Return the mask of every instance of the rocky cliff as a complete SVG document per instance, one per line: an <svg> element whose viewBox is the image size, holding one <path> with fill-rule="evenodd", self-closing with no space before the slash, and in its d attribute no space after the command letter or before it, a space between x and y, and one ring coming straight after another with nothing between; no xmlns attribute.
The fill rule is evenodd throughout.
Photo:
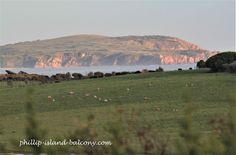
<svg viewBox="0 0 236 155"><path fill-rule="evenodd" d="M78 35L76 36L72 36L53 39L32 41L30 42L24 42L13 44L9 44L4 46L0 46L0 67L10 68L19 67L28 67L32 68L35 67L39 68L50 67L60 67L81 66L112 65L141 65L164 64L173 64L194 63L200 60L204 60L216 53L202 49L196 45L177 38L164 36L135 36L113 37L90 35Z"/></svg>

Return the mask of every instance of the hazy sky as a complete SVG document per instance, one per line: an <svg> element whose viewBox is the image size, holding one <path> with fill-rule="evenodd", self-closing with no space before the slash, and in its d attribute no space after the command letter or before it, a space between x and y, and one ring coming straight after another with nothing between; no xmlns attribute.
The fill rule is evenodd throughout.
<svg viewBox="0 0 236 155"><path fill-rule="evenodd" d="M63 36L81 34L96 34L113 36L132 35L165 35L177 37L194 43L205 49L214 50L235 50L235 0L82 0L0 0L0 45L25 41L58 37Z"/></svg>

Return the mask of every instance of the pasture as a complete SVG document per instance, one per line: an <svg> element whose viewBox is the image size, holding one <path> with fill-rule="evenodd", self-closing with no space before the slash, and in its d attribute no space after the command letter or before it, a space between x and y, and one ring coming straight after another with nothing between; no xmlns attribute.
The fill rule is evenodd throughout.
<svg viewBox="0 0 236 155"><path fill-rule="evenodd" d="M112 122L118 121L121 117L126 120L130 120L139 126L146 124L151 125L154 134L169 136L172 140L178 136L179 128L179 121L183 118L185 108L189 103L194 107L193 116L194 124L197 130L204 134L211 134L212 129L209 125L209 121L216 117L225 117L228 113L230 101L229 100L230 96L236 95L236 75L225 73L208 73L198 70L192 71L179 71L165 72L145 73L134 75L128 75L91 79L69 81L65 81L60 83L46 84L32 83L26 84L22 82L15 82L10 86L4 82L0 82L0 142L4 144L8 150L12 151L17 150L18 146L11 143L10 140L22 139L25 137L26 115L25 108L25 104L29 99L32 100L33 106L36 113L36 118L39 122L40 127L47 130L47 138L54 138L58 137L62 138L76 129L79 124L87 123L87 117L91 114L95 116L93 127L98 131L100 139L104 139L109 140L110 136L106 129ZM133 131L130 131L128 136L135 139ZM28 92L29 88L33 92L30 97ZM135 142L131 140L132 145L136 146Z"/></svg>

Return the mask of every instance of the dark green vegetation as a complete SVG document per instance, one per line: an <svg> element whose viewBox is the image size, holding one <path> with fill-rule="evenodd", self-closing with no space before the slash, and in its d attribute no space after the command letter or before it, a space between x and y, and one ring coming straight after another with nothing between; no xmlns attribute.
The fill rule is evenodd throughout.
<svg viewBox="0 0 236 155"><path fill-rule="evenodd" d="M208 73L201 71L187 71L144 73L136 75L127 75L75 81L67 81L59 83L49 84L44 84L30 83L26 85L22 82L13 82L12 86L2 82L0 84L0 141L8 151L15 150L19 150L18 144L9 141L19 142L15 140L26 138L25 133L26 125L29 129L35 127L34 122L30 116L35 115L41 128L47 131L46 135L42 134L36 134L31 131L26 132L29 138L31 134L36 136L43 135L47 138L64 138L70 136L78 138L82 136L86 136L102 140L111 140L114 144L110 154L122 154L120 153L114 153L114 149L118 152L122 149L124 155L134 151L139 153L146 152L157 152L154 154L161 154L160 151L170 154L179 150L183 151L180 155L188 154L192 155L202 153L200 148L210 147L203 142L212 143L218 147L210 149L226 154L227 150L233 155L233 151L234 142L230 141L233 137L234 129L230 123L224 123L228 115L230 104L236 102L232 98L236 93L236 79L235 74L221 73ZM226 132L225 136L216 136L220 141L210 141L206 136L214 135L218 130L219 125L219 132ZM34 92L31 96L32 104L36 113L30 113L31 109L30 104L25 105L29 102L28 88L33 88ZM179 142L178 148L175 147L177 137L182 137L183 142ZM97 136L92 135L86 131L96 130ZM89 121L94 121L90 126L87 119L89 115ZM220 127L230 128L230 131L222 129ZM185 110L191 103L190 110ZM28 116L25 109L28 109ZM32 123L27 124L27 120ZM88 151L89 148L83 148Z"/></svg>
<svg viewBox="0 0 236 155"><path fill-rule="evenodd" d="M206 64L205 64L204 60L201 60L197 62L196 66L199 68L206 68Z"/></svg>
<svg viewBox="0 0 236 155"><path fill-rule="evenodd" d="M136 74L152 72L162 72L164 71L163 68L159 67L158 69L154 70L149 70L145 69L141 71L137 70L139 71L128 72L128 71L119 72L105 73L105 74L101 72L89 72L88 75L83 75L79 73L72 73L72 74L68 72L66 73L58 73L54 75L51 75L50 77L46 75L30 74L27 73L22 71L15 73L9 70L5 70L7 74L0 74L0 82L2 81L6 81L8 84L13 82L14 81L22 81L26 83L26 84L30 82L40 82L41 84L50 83L58 83L64 81L75 80L79 80L93 78L100 78L114 76L132 74Z"/></svg>
<svg viewBox="0 0 236 155"><path fill-rule="evenodd" d="M214 72L223 72L225 71L235 73L236 71L236 67L235 63L236 59L236 52L224 52L215 55L207 59L205 63L203 60L201 60L197 63L197 67L200 68L209 68Z"/></svg>

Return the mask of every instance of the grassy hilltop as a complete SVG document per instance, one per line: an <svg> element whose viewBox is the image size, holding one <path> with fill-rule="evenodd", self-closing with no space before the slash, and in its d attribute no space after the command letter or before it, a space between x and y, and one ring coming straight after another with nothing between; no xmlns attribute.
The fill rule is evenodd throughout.
<svg viewBox="0 0 236 155"><path fill-rule="evenodd" d="M155 35L145 36L131 36L113 37L93 35L76 35L74 36L70 36L58 38L44 40L30 41L0 46L0 67L5 68L33 68L56 67L97 66L127 65L141 65L164 64L194 63L200 60L204 60L217 53L218 52L211 52L201 48L196 45L178 38L172 37Z"/></svg>
<svg viewBox="0 0 236 155"><path fill-rule="evenodd" d="M221 73L207 73L203 71L174 71L172 72L167 72L145 73L137 75L128 75L111 77L96 79L90 79L75 81L68 81L52 84L31 84L26 85L20 82L13 83L13 86L8 86L7 83L0 82L0 141L4 143L7 149L14 150L18 147L10 145L9 139L23 139L25 134L26 119L25 104L28 99L27 91L31 86L34 91L32 98L34 108L41 128L47 129L47 138L63 137L74 130L78 127L78 119L81 124L87 121L87 117L91 114L95 115L94 127L98 132L100 137L104 139L109 140L110 135L105 128L109 126L109 122L116 122L121 116L138 124L147 124L151 125L153 132L157 134L169 136L171 140L178 136L179 128L179 121L184 117L184 110L188 103L191 103L194 108L193 115L194 124L197 130L204 134L211 134L212 129L209 125L209 121L216 117L226 117L229 106L229 96L236 94L236 78L235 74ZM135 138L133 130L128 135L134 139L131 143L135 146Z"/></svg>

